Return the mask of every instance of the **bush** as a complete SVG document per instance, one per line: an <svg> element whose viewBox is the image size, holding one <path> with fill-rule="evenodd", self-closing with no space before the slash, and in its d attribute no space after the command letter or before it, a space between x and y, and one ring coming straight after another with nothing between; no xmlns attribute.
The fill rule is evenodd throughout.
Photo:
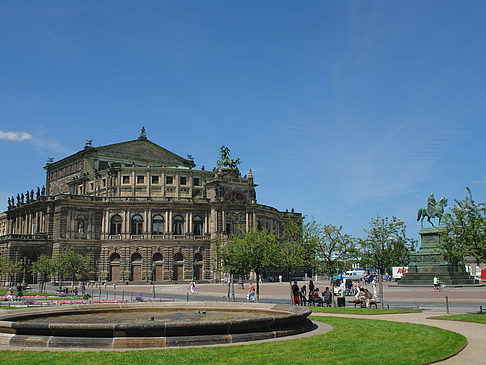
<svg viewBox="0 0 486 365"><path fill-rule="evenodd" d="M87 293L86 292L83 296L84 301L85 300L89 300L91 298L91 294Z"/></svg>
<svg viewBox="0 0 486 365"><path fill-rule="evenodd" d="M142 296L136 296L135 299L137 302L142 302L144 301L144 297Z"/></svg>

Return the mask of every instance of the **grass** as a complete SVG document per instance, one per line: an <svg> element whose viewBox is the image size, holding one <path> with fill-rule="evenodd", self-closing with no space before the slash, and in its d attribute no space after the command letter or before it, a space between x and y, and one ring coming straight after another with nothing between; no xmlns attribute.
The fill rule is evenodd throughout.
<svg viewBox="0 0 486 365"><path fill-rule="evenodd" d="M340 364L422 364L441 359L456 353L467 344L466 338L459 334L434 327L415 324L372 320L329 317L318 317L311 320L328 323L335 328L331 332L307 338L275 342L236 346L114 352L56 352L0 351L0 363L5 364L133 364L308 364L318 364L323 363Z"/></svg>
<svg viewBox="0 0 486 365"><path fill-rule="evenodd" d="M382 309L366 308L353 308L349 307L349 308L344 307L338 308L340 307L315 307L311 306L310 309L314 312L336 313L349 314L373 315L386 314L414 313L420 313L422 310L412 309L386 309L380 310Z"/></svg>
<svg viewBox="0 0 486 365"><path fill-rule="evenodd" d="M447 320L458 321L469 322L482 323L486 324L486 314L458 314L454 315L434 316L428 318L434 319Z"/></svg>
<svg viewBox="0 0 486 365"><path fill-rule="evenodd" d="M32 296L40 295L41 296L55 296L56 294L49 293L31 292L27 291L23 291L23 295ZM6 296L8 291L8 289L0 289L0 296ZM12 291L14 298L17 292L17 291L14 286Z"/></svg>

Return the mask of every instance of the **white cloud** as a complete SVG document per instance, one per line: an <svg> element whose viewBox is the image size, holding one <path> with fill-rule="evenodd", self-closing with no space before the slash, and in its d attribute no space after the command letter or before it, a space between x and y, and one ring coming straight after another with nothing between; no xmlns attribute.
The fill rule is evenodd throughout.
<svg viewBox="0 0 486 365"><path fill-rule="evenodd" d="M486 184L486 177L485 179L476 181L473 182L476 184Z"/></svg>
<svg viewBox="0 0 486 365"><path fill-rule="evenodd" d="M0 130L0 139L12 141L18 141L29 140L33 138L33 136L29 133L22 131L9 131L5 132Z"/></svg>

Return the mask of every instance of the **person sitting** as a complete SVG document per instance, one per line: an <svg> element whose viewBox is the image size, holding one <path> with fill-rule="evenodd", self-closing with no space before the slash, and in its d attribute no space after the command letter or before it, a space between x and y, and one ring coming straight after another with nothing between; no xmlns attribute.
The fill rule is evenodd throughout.
<svg viewBox="0 0 486 365"><path fill-rule="evenodd" d="M322 305L322 298L320 297L319 288L316 288L313 294L313 296L312 300L314 305Z"/></svg>
<svg viewBox="0 0 486 365"><path fill-rule="evenodd" d="M328 287L326 287L325 291L323 293L323 303L324 303L329 307L331 306L332 296L332 294Z"/></svg>
<svg viewBox="0 0 486 365"><path fill-rule="evenodd" d="M356 292L354 296L354 299L350 301L355 304L355 308L357 304L361 304L363 303L363 299L361 297L364 295L363 292L359 286L356 287Z"/></svg>
<svg viewBox="0 0 486 365"><path fill-rule="evenodd" d="M371 293L368 289L364 289L362 294L361 299L365 305L367 307L365 308L370 308L370 304L372 299L373 299L373 295Z"/></svg>

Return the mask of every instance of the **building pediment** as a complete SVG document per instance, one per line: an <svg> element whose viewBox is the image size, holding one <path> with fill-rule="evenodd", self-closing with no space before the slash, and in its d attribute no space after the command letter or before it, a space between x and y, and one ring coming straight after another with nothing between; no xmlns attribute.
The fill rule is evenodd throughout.
<svg viewBox="0 0 486 365"><path fill-rule="evenodd" d="M94 148L93 149L98 154L98 158L107 157L105 158L113 157L119 159L130 159L138 161L143 161L149 163L154 163L163 164L167 166L179 166L194 167L195 165L193 161L184 158L144 138L140 138L136 140L108 145Z"/></svg>

